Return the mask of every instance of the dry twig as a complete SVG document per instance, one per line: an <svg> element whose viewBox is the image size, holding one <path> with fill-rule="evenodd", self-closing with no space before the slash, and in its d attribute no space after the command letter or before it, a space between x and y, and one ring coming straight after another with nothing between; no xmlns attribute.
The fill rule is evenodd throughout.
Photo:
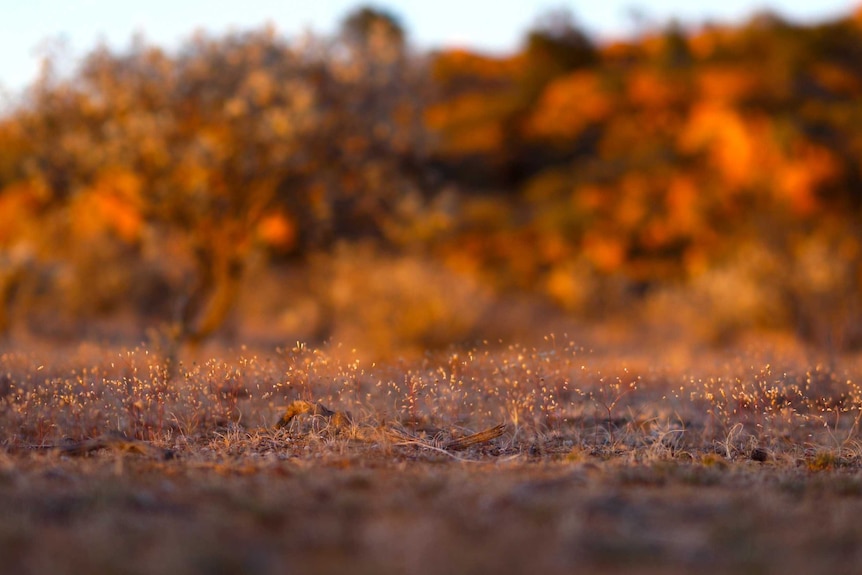
<svg viewBox="0 0 862 575"><path fill-rule="evenodd" d="M25 449L40 450L52 450L64 455L75 456L83 456L99 450L104 449L146 456L154 459L165 460L173 459L176 455L173 451L157 447L148 442L129 438L119 433L109 433L95 438L58 444L28 446L24 446Z"/></svg>
<svg viewBox="0 0 862 575"><path fill-rule="evenodd" d="M384 431L398 441L446 451L462 451L473 446L487 443L503 434L506 428L505 424L500 424L490 428L467 436L455 438L442 442L432 440L428 441L413 434L400 426L388 426ZM284 414L276 424L277 429L288 426L295 417L306 414L327 418L336 429L340 429L354 421L348 412L334 411L319 403L300 400L296 400L289 405Z"/></svg>

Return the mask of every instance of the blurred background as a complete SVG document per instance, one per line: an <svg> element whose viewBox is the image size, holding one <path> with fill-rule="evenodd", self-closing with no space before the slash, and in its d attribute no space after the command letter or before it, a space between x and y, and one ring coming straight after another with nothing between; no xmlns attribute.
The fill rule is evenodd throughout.
<svg viewBox="0 0 862 575"><path fill-rule="evenodd" d="M382 357L484 340L527 340L560 330L607 329L650 341L726 346L752 337L787 339L839 352L862 346L862 14L851 2L780 4L758 12L748 3L652 3L644 9L607 1L599 8L482 2L296 3L151 2L146 12L117 3L45 1L6 9L0 77L0 334L8 341L29 337L128 341L159 337L176 343L333 341Z"/></svg>

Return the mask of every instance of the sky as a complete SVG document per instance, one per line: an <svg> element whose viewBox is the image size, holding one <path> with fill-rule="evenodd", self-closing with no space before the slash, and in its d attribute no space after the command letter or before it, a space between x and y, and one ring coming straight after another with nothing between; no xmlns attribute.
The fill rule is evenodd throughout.
<svg viewBox="0 0 862 575"><path fill-rule="evenodd" d="M75 60L103 41L116 50L127 46L134 34L143 34L147 41L170 49L179 45L197 29L215 34L261 27L270 22L282 35L295 36L309 30L326 35L335 31L344 15L360 3L355 0L0 0L0 95L10 96L18 93L36 78L41 55L48 50L60 50L65 64L73 68ZM400 17L414 46L425 48L453 45L500 53L516 49L525 30L544 12L561 7L568 7L580 25L600 41L632 35L638 28L637 22L660 25L674 18L686 25L695 25L708 20L725 23L741 22L754 12L768 8L796 22L812 22L843 16L862 4L859 0L778 0L766 1L732 0L604 0L588 2L580 0L373 0L368 4L386 8Z"/></svg>

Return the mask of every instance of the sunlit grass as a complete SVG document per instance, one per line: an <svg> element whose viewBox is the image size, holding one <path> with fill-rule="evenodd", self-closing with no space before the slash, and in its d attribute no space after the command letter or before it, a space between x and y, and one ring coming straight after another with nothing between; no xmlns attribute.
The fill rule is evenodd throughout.
<svg viewBox="0 0 862 575"><path fill-rule="evenodd" d="M565 337L548 337L540 347L484 345L431 353L416 358L374 363L338 346L311 348L301 344L268 352L245 349L220 351L217 359L163 357L149 348L113 349L85 345L64 352L8 351L1 356L3 397L0 406L0 421L7 448L54 445L113 433L182 450L231 436L234 447L260 433L272 434L287 405L296 400L317 402L336 412L349 413L353 433L326 433L325 425L314 429L318 435L383 444L386 434L357 433L356 429L377 430L395 426L432 438L438 433L465 435L503 423L508 431L494 443L497 455L568 457L577 452L636 461L684 457L692 460L714 455L730 460L811 461L812 468L834 467L825 460L855 464L862 454L858 431L862 408L858 363L849 357L832 365L810 364L807 357L781 356L767 352L704 352L691 367L652 365L641 357L594 352ZM292 426L285 433L307 433L310 428ZM325 451L331 443L323 442L317 446Z"/></svg>

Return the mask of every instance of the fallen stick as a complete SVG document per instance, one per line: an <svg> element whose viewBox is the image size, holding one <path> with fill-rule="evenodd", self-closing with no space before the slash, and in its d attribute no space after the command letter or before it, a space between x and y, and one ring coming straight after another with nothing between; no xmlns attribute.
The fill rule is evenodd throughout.
<svg viewBox="0 0 862 575"><path fill-rule="evenodd" d="M64 455L75 456L84 456L101 449L105 449L146 456L154 459L167 460L173 459L176 455L173 451L157 447L147 442L128 438L122 435L109 433L95 438L59 444L22 446L22 449L37 450L52 450Z"/></svg>
<svg viewBox="0 0 862 575"><path fill-rule="evenodd" d="M476 445L481 445L501 436L505 432L506 424L499 424L491 428L466 436L447 440L442 442L433 440L427 441L417 436L400 426L387 426L385 432L398 441L449 451L461 451ZM331 410L320 403L301 400L295 400L287 407L285 412L275 425L278 429L286 427L299 415L308 415L327 418L337 431L353 422L350 413Z"/></svg>
<svg viewBox="0 0 862 575"><path fill-rule="evenodd" d="M486 443L500 436L505 432L506 424L499 424L491 428L466 436L450 440L443 445L443 449L454 451L458 451L463 450L475 445Z"/></svg>

